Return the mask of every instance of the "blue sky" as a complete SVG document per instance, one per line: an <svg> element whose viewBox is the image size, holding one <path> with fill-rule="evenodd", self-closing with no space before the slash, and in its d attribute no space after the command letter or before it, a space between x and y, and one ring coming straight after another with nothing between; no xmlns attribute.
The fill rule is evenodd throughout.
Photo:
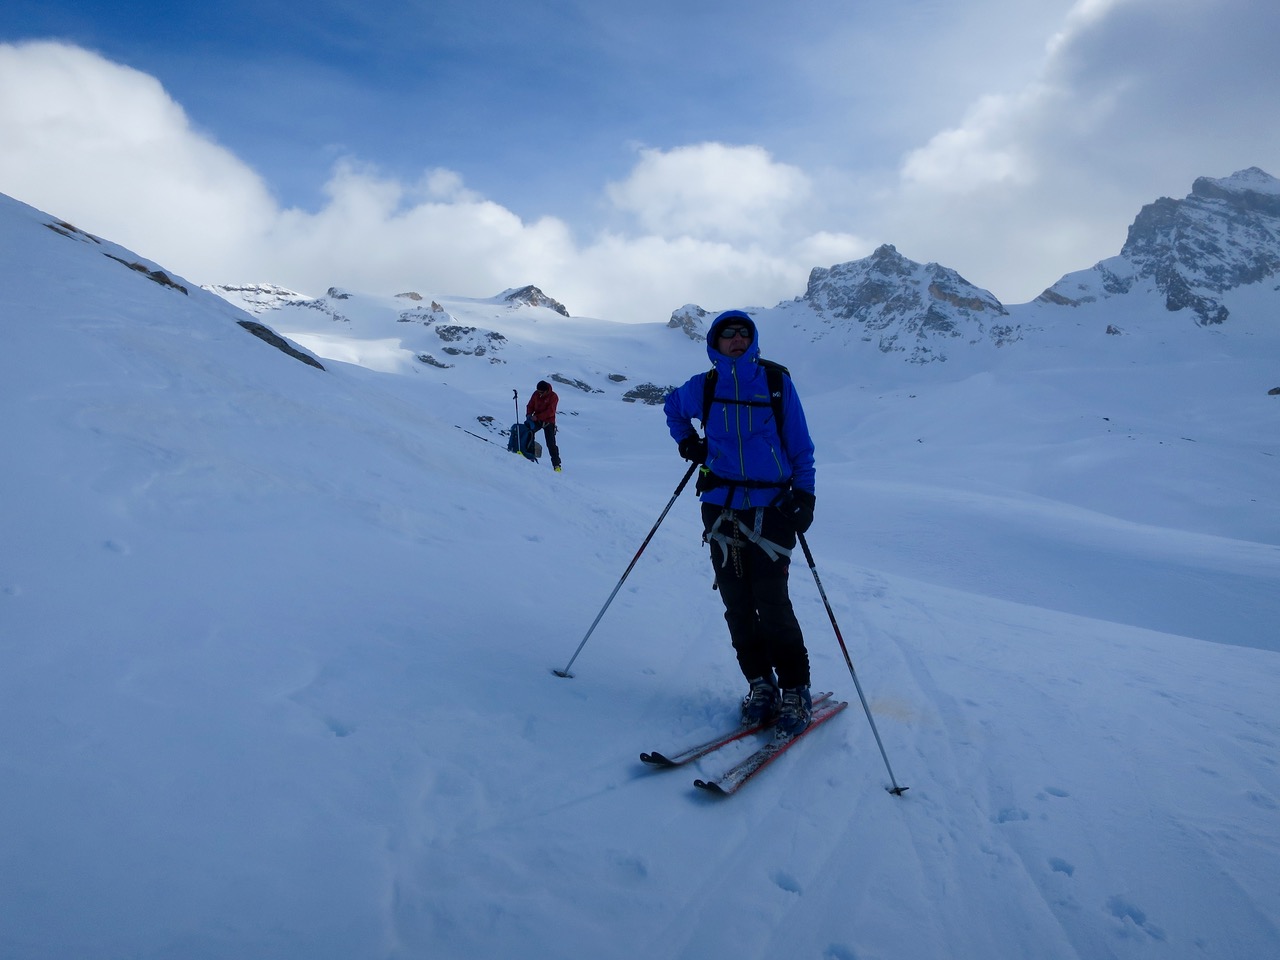
<svg viewBox="0 0 1280 960"><path fill-rule="evenodd" d="M1280 136L1273 121L1280 80L1270 46L1280 33L1280 14L1269 0L913 0L892 4L854 2L554 3L225 2L198 5L9 0L0 35L0 190L125 244L199 282L274 281L314 294L330 285L482 296L534 282L578 313L626 320L661 319L686 302L721 307L772 303L801 294L810 268L856 258L887 241L913 260L944 262L1009 303L1029 299L1064 273L1116 253L1139 206L1161 195L1184 196L1198 175L1222 176L1254 164L1280 175Z"/></svg>

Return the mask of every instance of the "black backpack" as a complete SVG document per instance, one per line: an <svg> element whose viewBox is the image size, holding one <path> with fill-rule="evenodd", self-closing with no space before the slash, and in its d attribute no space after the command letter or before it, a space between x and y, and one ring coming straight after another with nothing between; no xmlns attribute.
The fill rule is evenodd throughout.
<svg viewBox="0 0 1280 960"><path fill-rule="evenodd" d="M702 422L705 429L713 401L736 405L761 407L766 405L772 408L780 439L783 422L783 405L784 377L791 377L788 368L781 364L762 358L757 358L756 363L765 370L769 395L769 402L740 400L715 396L715 389L718 377L718 370L714 367L708 372L704 380L703 407Z"/></svg>

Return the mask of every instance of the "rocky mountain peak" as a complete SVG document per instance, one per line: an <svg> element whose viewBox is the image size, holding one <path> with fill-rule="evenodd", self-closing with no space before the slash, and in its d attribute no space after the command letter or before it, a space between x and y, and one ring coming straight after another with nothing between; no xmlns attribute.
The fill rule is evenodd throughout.
<svg viewBox="0 0 1280 960"><path fill-rule="evenodd" d="M1008 312L994 295L969 283L954 270L932 263L922 265L901 255L892 244L884 244L866 258L811 271L806 292L801 299L829 323L851 321L858 325L863 340L874 340L883 353L905 352L910 362L925 363L946 360L945 346L955 340L971 343L986 340L998 345L1020 338L1019 328L1000 322Z"/></svg>

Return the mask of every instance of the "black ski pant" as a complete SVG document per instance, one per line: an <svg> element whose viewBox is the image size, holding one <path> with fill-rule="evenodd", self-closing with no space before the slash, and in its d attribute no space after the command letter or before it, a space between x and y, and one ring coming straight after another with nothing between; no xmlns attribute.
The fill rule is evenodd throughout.
<svg viewBox="0 0 1280 960"><path fill-rule="evenodd" d="M802 632L791 603L788 587L790 562L785 556L773 560L759 547L749 542L728 549L713 539L710 552L718 590L725 607L725 618L741 671L747 680L775 675L780 688L789 688L810 685L809 659ZM796 531L776 509L764 508L761 536L789 550L796 545ZM703 503L702 508L704 530L709 530L725 508L718 505ZM732 511L749 528L754 529L755 509Z"/></svg>
<svg viewBox="0 0 1280 960"><path fill-rule="evenodd" d="M547 450L551 458L551 462L553 467L561 466L560 453L556 439L557 426L553 423L535 423L534 428L535 435L539 428L543 431Z"/></svg>

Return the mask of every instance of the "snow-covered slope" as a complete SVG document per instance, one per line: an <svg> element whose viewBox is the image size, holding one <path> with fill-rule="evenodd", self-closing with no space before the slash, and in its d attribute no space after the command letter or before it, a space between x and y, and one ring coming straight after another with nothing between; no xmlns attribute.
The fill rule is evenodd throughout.
<svg viewBox="0 0 1280 960"><path fill-rule="evenodd" d="M1139 311L1033 305L1039 335L939 363L908 365L868 344L815 338L821 318L803 302L760 311L763 349L793 368L819 449L818 518L809 540L905 797L889 797L882 761L857 702L729 802L694 795L691 778L732 762L732 753L670 775L641 769L637 752L691 741L732 720L740 690L689 493L676 503L565 681L548 671L568 659L684 473L657 407L625 397L630 388L676 382L705 364L704 348L677 325L626 326L494 301L331 292L320 307L280 306L256 318L322 358L321 370L248 335L246 313L149 262L0 197L2 533L0 537L0 956L184 958L659 957L1250 958L1280 955L1280 716L1277 711L1280 545L1275 303L1258 284L1224 294L1232 322L1207 329ZM537 378L562 377L564 475L507 454L499 432ZM791 577L818 684L851 698L852 684L808 571ZM447 340L440 325L473 330Z"/></svg>

